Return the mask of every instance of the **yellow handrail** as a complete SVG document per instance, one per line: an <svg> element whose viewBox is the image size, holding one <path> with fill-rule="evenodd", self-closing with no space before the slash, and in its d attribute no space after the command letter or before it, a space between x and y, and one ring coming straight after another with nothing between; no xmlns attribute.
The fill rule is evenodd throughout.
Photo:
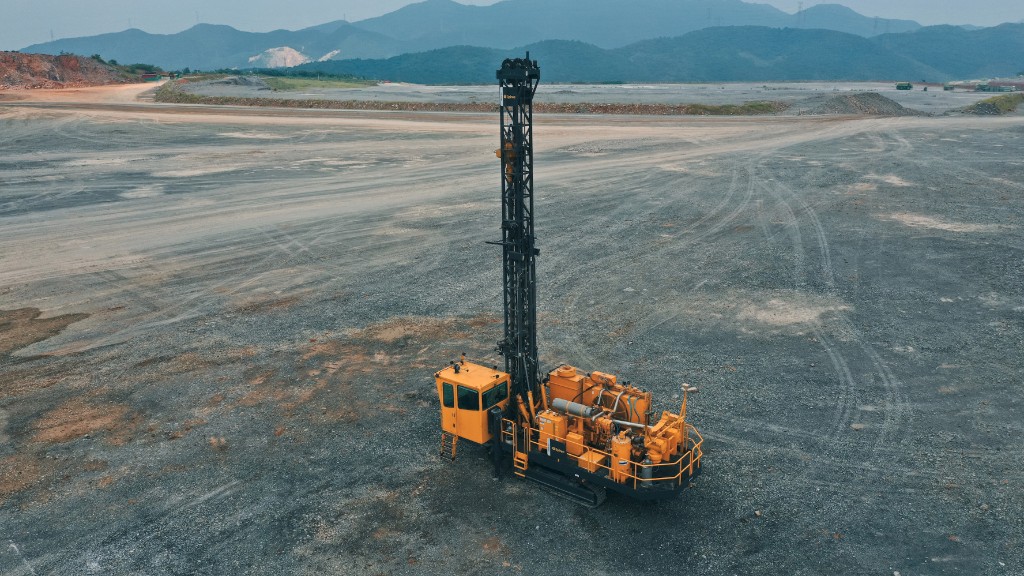
<svg viewBox="0 0 1024 576"><path fill-rule="evenodd" d="M672 465L679 465L679 472L672 476L645 478L641 478L630 472L626 472L627 479L632 479L635 488L637 481L653 482L674 481L681 482L685 471L688 478L694 474L694 468L699 466L702 454L703 437L696 428L689 423L685 423L686 428L699 439L695 440L687 434L688 449L681 453L675 461L659 464L659 466ZM515 434L515 428L524 428L518 422L504 418L502 423L506 422L512 425L512 430L507 429L505 425L501 427L501 438L504 442L507 435L512 434L513 448L517 449L518 441ZM535 447L538 451L542 451L547 447L541 445L539 441L533 440L534 432L540 433L539 429L527 425L526 429L530 432L528 441L529 447ZM612 454L587 445L587 449L608 457L608 462L613 462ZM610 466L594 463L595 466L606 470L610 473L612 470ZM548 436L567 443L566 438L548 434ZM686 467L682 465L683 459L689 456L689 461ZM631 468L636 469L636 463L631 463Z"/></svg>

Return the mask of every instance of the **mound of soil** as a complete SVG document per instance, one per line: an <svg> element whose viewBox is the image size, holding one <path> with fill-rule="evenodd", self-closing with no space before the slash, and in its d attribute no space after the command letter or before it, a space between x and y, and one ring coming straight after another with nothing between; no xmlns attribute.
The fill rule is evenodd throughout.
<svg viewBox="0 0 1024 576"><path fill-rule="evenodd" d="M1004 114L994 103L982 101L959 110L965 114L984 116L996 116Z"/></svg>
<svg viewBox="0 0 1024 576"><path fill-rule="evenodd" d="M1021 105L1024 104L1024 94L1017 93L998 96L978 102L956 111L966 115L989 116L995 116L1009 114L1016 112Z"/></svg>
<svg viewBox="0 0 1024 576"><path fill-rule="evenodd" d="M858 115L881 116L914 116L925 115L922 112L906 108L894 101L874 92L864 92L866 93L835 95L831 96L817 96L804 101L798 108L800 114L824 115Z"/></svg>
<svg viewBox="0 0 1024 576"><path fill-rule="evenodd" d="M72 55L64 55L24 54L16 52L0 52L0 89L48 89L93 86L122 83L127 83L127 79L110 66L89 58Z"/></svg>
<svg viewBox="0 0 1024 576"><path fill-rule="evenodd" d="M222 79L210 81L208 85L221 85L242 86L253 87L259 90L271 90L270 86L262 79L258 77L248 76L233 76Z"/></svg>

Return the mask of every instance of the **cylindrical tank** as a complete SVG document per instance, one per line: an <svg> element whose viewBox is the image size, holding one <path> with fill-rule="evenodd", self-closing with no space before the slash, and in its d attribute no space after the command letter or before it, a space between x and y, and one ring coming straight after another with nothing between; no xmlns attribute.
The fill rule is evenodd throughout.
<svg viewBox="0 0 1024 576"><path fill-rule="evenodd" d="M644 424L649 424L649 419L647 414L651 406L651 394L647 392L633 398L630 405L632 410L630 420Z"/></svg>
<svg viewBox="0 0 1024 576"><path fill-rule="evenodd" d="M624 483L628 479L630 472L630 466L631 440L625 434L621 434L612 438L612 479L617 482Z"/></svg>
<svg viewBox="0 0 1024 576"><path fill-rule="evenodd" d="M552 408L558 411L586 418L590 418L597 413L597 409L593 407L566 400L562 398L556 398L552 403Z"/></svg>
<svg viewBox="0 0 1024 576"><path fill-rule="evenodd" d="M649 458L645 458L642 463L640 476L642 480L641 483L642 487L651 487L653 484L651 480L653 476L653 469L652 462Z"/></svg>

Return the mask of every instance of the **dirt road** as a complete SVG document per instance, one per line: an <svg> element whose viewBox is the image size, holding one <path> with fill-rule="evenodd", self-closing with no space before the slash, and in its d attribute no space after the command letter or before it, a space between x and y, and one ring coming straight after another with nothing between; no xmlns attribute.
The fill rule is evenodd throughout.
<svg viewBox="0 0 1024 576"><path fill-rule="evenodd" d="M583 509L513 479L494 480L483 450L463 445L456 463L440 462L432 372L461 352L490 363L500 331L499 253L483 243L498 237L497 119L485 115L287 111L168 106L139 102L128 88L0 104L0 450L0 574L644 574L689 571L704 574L1012 574L1024 572L1022 381L1024 358L1024 118L678 118L538 116L536 135L542 360L613 372L653 390L665 409L676 403L681 381L699 386L689 413L707 439L705 475L680 500L654 507L613 498L598 510Z"/></svg>

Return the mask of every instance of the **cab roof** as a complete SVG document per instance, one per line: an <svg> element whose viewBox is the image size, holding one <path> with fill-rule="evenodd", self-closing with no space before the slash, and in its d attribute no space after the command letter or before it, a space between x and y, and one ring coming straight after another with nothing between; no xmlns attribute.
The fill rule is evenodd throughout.
<svg viewBox="0 0 1024 576"><path fill-rule="evenodd" d="M448 366L437 373L435 377L451 383L482 391L490 387L495 383L508 380L509 375L499 370L467 361L455 363L459 366L459 372L455 373L455 365Z"/></svg>

